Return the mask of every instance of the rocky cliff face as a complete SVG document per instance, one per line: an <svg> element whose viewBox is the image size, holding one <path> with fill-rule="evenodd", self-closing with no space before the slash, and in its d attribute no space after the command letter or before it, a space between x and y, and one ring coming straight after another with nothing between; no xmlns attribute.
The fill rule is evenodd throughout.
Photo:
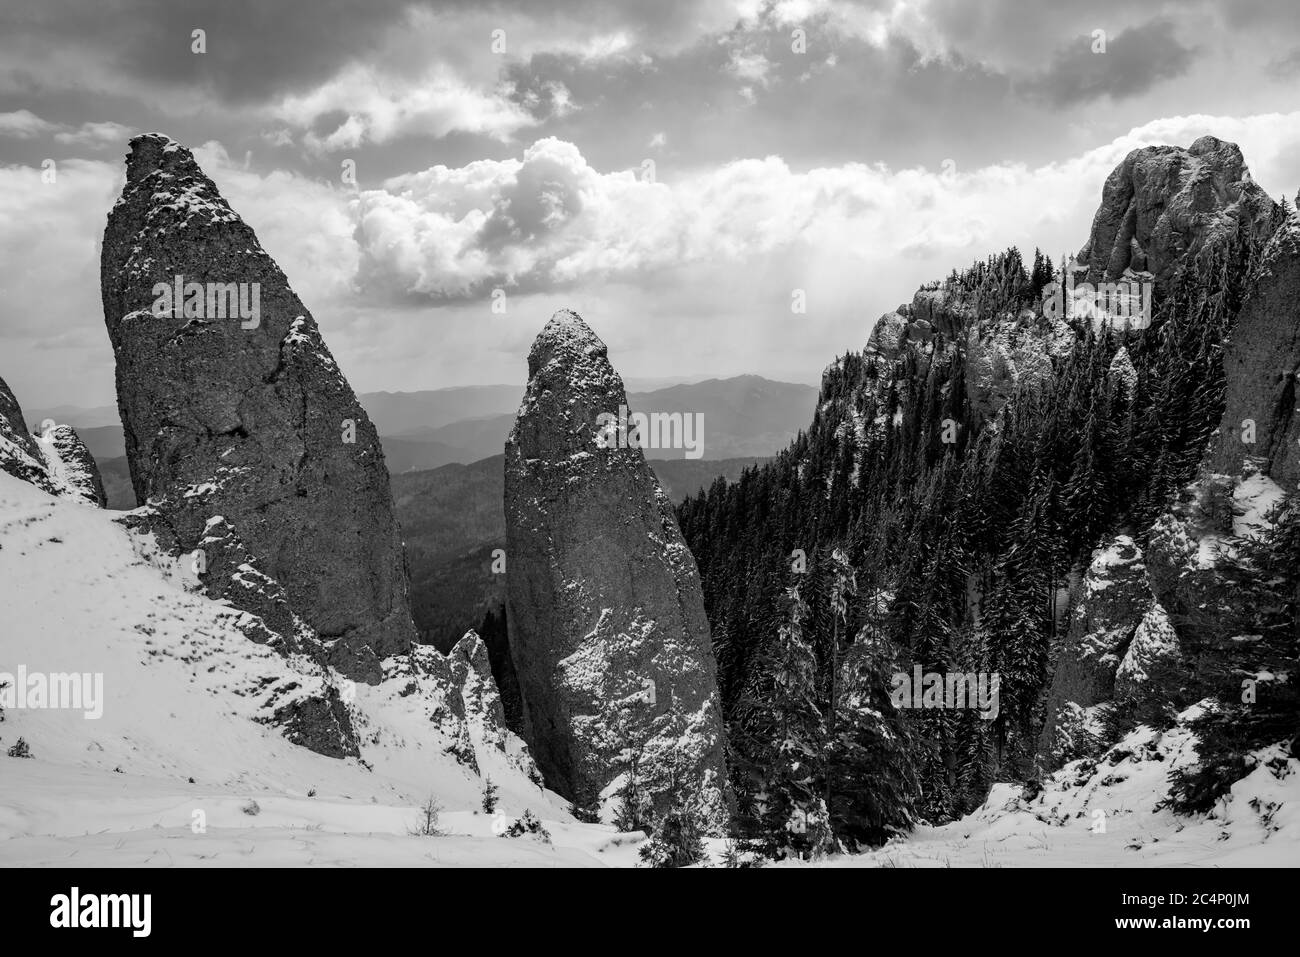
<svg viewBox="0 0 1300 957"><path fill-rule="evenodd" d="M284 620L297 616L323 644L325 660L356 678L378 681L381 658L408 650L413 638L402 549L378 435L320 336L316 323L251 229L233 211L185 148L160 134L132 139L125 188L109 216L103 243L101 282L106 323L116 358L117 389L134 492L180 551L202 549L218 523L220 553L240 555L238 564L213 555L203 581L209 591L259 615L266 613L268 592L286 605Z"/></svg>
<svg viewBox="0 0 1300 957"><path fill-rule="evenodd" d="M1187 148L1160 146L1135 150L1108 176L1088 240L1077 258L1087 269L1087 282L1118 280L1126 271L1151 274L1157 282L1170 279L1184 259L1231 235L1240 225L1257 237L1267 232L1274 203L1250 176L1238 146L1204 135Z"/></svg>
<svg viewBox="0 0 1300 957"><path fill-rule="evenodd" d="M976 422L983 424L998 413L1021 382L1039 380L1052 373L1052 360L1065 354L1074 343L1074 334L1065 319L1048 317L1029 309L1008 311L992 320L977 321L973 296L944 282L931 284L917 292L912 301L878 319L865 350L870 366L870 389L877 407L901 404L918 392L931 372L955 361L964 365L963 385L965 402ZM823 383L823 395L842 387L834 380L839 371L832 366ZM864 382L851 391L859 392Z"/></svg>
<svg viewBox="0 0 1300 957"><path fill-rule="evenodd" d="M1166 145L1135 150L1108 176L1088 239L1076 258L1078 282L1114 281L1125 277L1166 282L1189 257L1232 236L1239 228L1258 240L1273 228L1274 203L1251 178L1238 146L1205 135L1186 149ZM1076 337L1068 321L1035 308L980 318L979 302L967 290L944 281L925 285L911 300L877 320L865 352L874 358L875 391L883 396L892 385L901 397L921 384L932 368L954 360L962 364L965 396L978 425L993 418L1022 383L1044 379L1052 373L1052 363L1073 349ZM1242 318L1254 347L1236 351L1272 384L1269 400L1273 406L1283 404L1284 368L1297 369L1300 345L1290 339L1278 344L1249 332L1255 321L1249 310ZM1296 303L1298 276L1294 241L1279 240L1269 255L1273 277L1260 291L1255 308L1262 324L1286 302ZM1259 414L1260 395L1243 395L1239 404Z"/></svg>
<svg viewBox="0 0 1300 957"><path fill-rule="evenodd" d="M0 469L18 478L53 494L57 491L47 473L44 458L36 441L29 431L20 406L7 384L0 378Z"/></svg>
<svg viewBox="0 0 1300 957"><path fill-rule="evenodd" d="M1234 604L1240 544L1268 527L1268 510L1300 480L1300 239L1300 215L1279 226L1277 206L1252 179L1237 146L1206 136L1186 148L1166 146L1135 150L1108 176L1087 243L1077 257L1076 281L1149 280L1164 287L1195 257L1240 235L1262 248L1225 350L1226 408L1201 475L1151 528L1125 529L1098 548L1071 601L1072 618L1054 653L1056 666L1045 697L1046 718L1039 744L1050 763L1085 753L1099 731L1097 706L1146 698L1183 706L1204 691L1203 679L1239 634L1250 631L1250 611ZM917 404L938 370L958 369L933 416L961 418L976 428L992 421L1026 384L1050 383L1061 361L1078 346L1079 329L1037 307L990 314L966 283L934 282L877 322L861 359L842 359L826 371L819 416L850 445L909 426L904 410ZM1111 364L1110 378L1131 397L1138 377L1127 349L1120 348Z"/></svg>
<svg viewBox="0 0 1300 957"><path fill-rule="evenodd" d="M1294 212L1273 232L1252 275L1252 284L1224 350L1225 406L1223 417L1197 477L1150 529L1150 582L1153 593L1171 617L1178 640L1174 650L1186 666L1185 685L1199 686L1257 626L1257 611L1239 598L1257 571L1244 554L1246 543L1260 539L1271 527L1284 497L1300 492L1300 412L1296 384L1300 369L1300 215Z"/></svg>
<svg viewBox="0 0 1300 957"><path fill-rule="evenodd" d="M507 726L503 705L492 675L486 644L475 631L469 630L445 656L426 644L414 646L410 653L386 660L383 680L372 693L378 701L386 701L386 711L403 711L413 719L412 727L422 738L425 727L436 731L444 753L452 757L469 772L480 777L490 771L493 765L507 767L541 788L544 781L527 746ZM370 743L372 733L361 720L362 739Z"/></svg>
<svg viewBox="0 0 1300 957"><path fill-rule="evenodd" d="M1238 318L1225 351L1224 364L1227 386L1225 411L1209 461L1211 471L1223 474L1242 474L1248 462L1288 491L1295 491L1300 478L1300 304L1300 214L1293 214L1272 236L1258 266L1255 285Z"/></svg>
<svg viewBox="0 0 1300 957"><path fill-rule="evenodd" d="M1080 712L1110 698L1114 693L1116 673L1131 644L1139 622L1152 604L1142 549L1127 535L1119 535L1105 546L1096 550L1074 601L1069 626L1059 650L1054 679L1047 698L1047 719L1040 747L1058 762L1081 756L1085 746L1079 740Z"/></svg>
<svg viewBox="0 0 1300 957"><path fill-rule="evenodd" d="M1083 595L1049 692L1044 748L1056 761L1069 757L1081 723L1080 712L1102 701L1125 705L1157 701L1178 709L1209 693L1211 675L1255 627L1255 611L1238 600L1253 570L1239 557L1243 546L1270 528L1273 509L1300 479L1300 415L1296 411L1296 375L1300 370L1300 216L1278 223L1276 205L1252 183L1236 146L1204 136L1187 151L1166 147L1134 152L1109 178L1090 242L1080 258L1089 263L1089 277L1116 278L1116 269L1143 268L1165 278L1187 257L1226 239L1239 223L1264 246L1224 349L1225 411L1199 473L1148 531L1145 561L1131 565L1112 588ZM1128 637L1094 664L1076 632L1099 615ZM1114 241L1109 238L1117 221L1129 222ZM1124 259L1123 243L1133 252L1131 260ZM1089 681L1078 678L1089 670L1097 672ZM1121 206L1127 219L1116 219Z"/></svg>
<svg viewBox="0 0 1300 957"><path fill-rule="evenodd" d="M670 505L638 448L621 448L613 435L598 443L602 413L617 414L626 399L623 383L608 361L606 346L575 313L557 312L537 337L529 356L529 382L519 414L505 449L509 640L525 707L525 735L550 786L582 802L616 787L632 753L639 757L639 782L661 812L684 790L695 796L710 823L721 826L726 816L727 784L713 650L696 565L681 536Z"/></svg>

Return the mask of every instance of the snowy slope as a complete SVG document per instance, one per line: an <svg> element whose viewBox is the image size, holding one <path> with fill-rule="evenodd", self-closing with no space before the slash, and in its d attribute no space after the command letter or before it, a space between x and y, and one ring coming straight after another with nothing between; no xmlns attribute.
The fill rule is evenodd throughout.
<svg viewBox="0 0 1300 957"><path fill-rule="evenodd" d="M882 867L1219 867L1234 866L1293 867L1300 863L1300 762L1275 748L1256 754L1257 765L1210 814L1183 818L1159 806L1168 791L1168 772L1195 759L1195 738L1184 726L1202 705L1197 705L1180 714L1178 724L1164 733L1140 726L1095 761L1072 761L1045 782L1042 792L1027 800L1020 785L995 784L984 806L961 820L939 827L920 827L909 837L868 854L831 858L813 866Z"/></svg>
<svg viewBox="0 0 1300 957"><path fill-rule="evenodd" d="M5 473L0 478L0 672L102 674L102 718L86 718L84 711L7 707L0 723L0 865L74 862L80 865L195 863L236 864L485 864L545 866L634 862L636 841L607 828L574 823L563 800L530 781L531 762L521 741L481 717L496 690L470 667L461 686L436 687L437 679L405 659L385 661L387 679L377 686L353 685L309 662L288 659L245 638L234 626L243 613L197 594L183 565L111 519L113 515L71 498L56 498ZM341 688L361 743L361 758L330 759L289 742L271 717L279 707L331 685ZM501 789L499 811L510 819L531 808L553 834L554 844L494 836L492 817L477 811L486 775ZM451 837L411 837L420 806L432 795L445 808L441 824ZM457 720L442 699L458 694L466 701L465 720ZM20 736L30 744L33 760L5 757ZM243 812L254 800L260 813ZM461 644L472 653L476 637Z"/></svg>

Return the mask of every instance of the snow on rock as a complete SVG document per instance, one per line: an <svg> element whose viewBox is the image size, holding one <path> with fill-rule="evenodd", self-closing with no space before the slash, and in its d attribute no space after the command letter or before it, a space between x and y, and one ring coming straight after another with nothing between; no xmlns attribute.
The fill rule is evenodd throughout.
<svg viewBox="0 0 1300 957"><path fill-rule="evenodd" d="M36 436L37 444L46 464L47 473L60 495L79 498L100 508L106 507L107 499L98 467L92 455L71 426L63 425L55 425Z"/></svg>
<svg viewBox="0 0 1300 957"><path fill-rule="evenodd" d="M1140 620L1152 601L1143 552L1130 536L1121 533L1093 552L1091 562L1079 588L1068 628L1055 655L1057 662L1048 696L1047 716L1039 746L1054 765L1083 754L1093 739L1079 728L1082 712L1112 697L1117 671Z"/></svg>
<svg viewBox="0 0 1300 957"><path fill-rule="evenodd" d="M35 439L28 430L20 405L5 381L0 377L0 470L53 494L58 494L59 489L49 476L46 462Z"/></svg>
<svg viewBox="0 0 1300 957"><path fill-rule="evenodd" d="M159 133L132 138L124 188L108 219L102 248L101 279L105 321L114 352L118 396L136 500L152 507L145 520L179 554L205 548L213 533L205 525L215 513L224 516L221 561L210 556L202 582L209 595L238 605L268 623L276 617L291 631L296 618L318 634L321 659L359 680L379 681L382 658L407 651L415 638L401 541L379 436L322 340L315 320L249 226L235 213L186 148ZM183 310L155 310L158 284L171 291L181 282ZM284 649L291 650L294 636L282 633Z"/></svg>
<svg viewBox="0 0 1300 957"><path fill-rule="evenodd" d="M1234 536L1241 539L1257 540L1274 527L1272 517L1275 510L1282 504L1285 494L1282 488L1266 475L1247 469L1233 491L1232 514L1232 531Z"/></svg>
<svg viewBox="0 0 1300 957"><path fill-rule="evenodd" d="M1166 611L1158 602L1154 602L1139 624L1116 674L1115 693L1117 699L1142 694L1142 690L1139 686L1150 681L1157 670L1176 667L1180 656L1178 637Z"/></svg>
<svg viewBox="0 0 1300 957"><path fill-rule="evenodd" d="M1138 375L1126 346L1121 345L1115 354L1108 368L1108 377L1114 388L1118 390L1120 395L1130 399L1136 394Z"/></svg>
<svg viewBox="0 0 1300 957"><path fill-rule="evenodd" d="M1155 146L1132 150L1107 178L1087 242L1077 258L1087 268L1086 281L1119 280L1127 270L1150 272L1161 283L1170 278L1184 261L1239 229L1258 236L1266 235L1274 205L1264 190L1252 180L1238 146L1211 136L1201 136L1188 149L1174 146Z"/></svg>
<svg viewBox="0 0 1300 957"><path fill-rule="evenodd" d="M606 346L577 314L561 309L543 328L529 353L529 383L506 447L505 472L510 647L523 698L525 735L548 783L584 805L594 801L623 770L630 753L640 754L642 784L660 814L685 790L698 798L711 828L720 831L726 821L728 796L723 735L710 633L698 572L677 525L673 510L639 448L598 439L602 414L616 415L626 399L623 383L607 358Z"/></svg>

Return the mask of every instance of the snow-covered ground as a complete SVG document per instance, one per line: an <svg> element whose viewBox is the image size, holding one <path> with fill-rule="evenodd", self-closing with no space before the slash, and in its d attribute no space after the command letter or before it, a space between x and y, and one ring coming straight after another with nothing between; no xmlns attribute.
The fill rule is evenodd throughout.
<svg viewBox="0 0 1300 957"><path fill-rule="evenodd" d="M288 742L274 723L266 723L267 705L329 679L250 641L234 626L240 614L197 593L185 568L112 520L112 515L72 498L56 498L0 471L0 672L91 674L83 689L93 694L102 675L102 700L82 701L80 710L8 707L0 724L0 866L336 865L451 866L634 866L643 836L573 821L562 798L532 784L520 763L518 741L498 749L472 720L469 729L479 773L444 750L449 742L423 694L411 693L408 679L358 687L351 705L363 758L330 759ZM961 822L926 829L870 854L834 858L804 866L927 867L966 866L1297 865L1300 856L1300 762L1270 753L1212 815L1190 820L1156 808L1170 768L1191 758L1195 742L1177 727L1163 735L1141 728L1091 766L1075 761L1027 803L1011 785L998 785L984 807ZM552 842L497 833L528 808L543 821ZM430 796L442 804L439 838L412 835ZM500 787L498 815L479 808L485 776ZM35 756L27 760L4 755L22 736Z"/></svg>
<svg viewBox="0 0 1300 957"><path fill-rule="evenodd" d="M1195 740L1183 725L1200 705L1181 714L1179 724L1163 734L1140 726L1095 762L1075 761L1050 778L1037 796L1026 802L1020 786L996 784L984 806L962 820L939 827L921 827L906 838L864 855L841 856L795 866L924 868L929 867L1300 867L1300 761L1284 757L1277 748L1259 754L1259 763L1208 816L1181 817L1157 806L1168 790L1167 773L1195 758Z"/></svg>
<svg viewBox="0 0 1300 957"><path fill-rule="evenodd" d="M234 627L240 613L196 593L185 568L111 520L113 515L71 498L55 498L0 471L0 674L87 674L80 708L7 707L0 723L0 865L333 864L397 864L535 866L632 865L641 836L574 822L563 799L534 785L517 765L517 748L497 749L478 739L480 728L469 722L479 774L443 750L450 742L406 679L356 687L351 709L362 745L362 760L327 758L286 741L279 726L266 722L269 702L280 703L323 677L250 641ZM494 831L530 808L551 832L553 843L497 836ZM410 835L429 796L441 803L444 838ZM498 818L478 810L486 776L500 788ZM30 745L32 760L5 756L21 736Z"/></svg>

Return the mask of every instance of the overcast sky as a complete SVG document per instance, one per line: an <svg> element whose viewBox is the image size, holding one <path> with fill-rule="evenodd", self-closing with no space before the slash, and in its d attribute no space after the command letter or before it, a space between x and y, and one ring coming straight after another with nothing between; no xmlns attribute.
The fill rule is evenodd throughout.
<svg viewBox="0 0 1300 957"><path fill-rule="evenodd" d="M1300 7L1294 0L1162 3L986 0L707 2L687 0L534 0L530 3L217 0L5 0L0 10L0 372L27 406L112 404L114 370L99 297L98 252L107 213L123 183L123 154L132 133L159 130L185 143L290 278L358 392L523 381L528 344L556 307L575 307L604 339L625 378L761 375L813 384L834 355L861 347L878 315L909 299L917 285L1010 244L1060 255L1084 243L1105 175L1134 147L1165 142L1186 146L1205 132L1239 143L1257 180L1275 197L1300 191ZM57 182L41 183L43 160L56 161ZM491 311L494 288L506 290L506 313ZM796 289L806 296L806 314L790 311ZM193 53L193 30L203 30L207 52ZM341 176L354 163L356 188Z"/></svg>

